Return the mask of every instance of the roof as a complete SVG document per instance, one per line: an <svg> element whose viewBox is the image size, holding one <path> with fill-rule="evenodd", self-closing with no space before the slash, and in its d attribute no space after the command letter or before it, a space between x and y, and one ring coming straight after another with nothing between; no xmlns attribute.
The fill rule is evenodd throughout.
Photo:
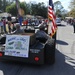
<svg viewBox="0 0 75 75"><path fill-rule="evenodd" d="M0 17L7 17L8 15L12 15L6 12L3 13L0 13Z"/></svg>
<svg viewBox="0 0 75 75"><path fill-rule="evenodd" d="M73 19L73 17L64 17L67 19Z"/></svg>

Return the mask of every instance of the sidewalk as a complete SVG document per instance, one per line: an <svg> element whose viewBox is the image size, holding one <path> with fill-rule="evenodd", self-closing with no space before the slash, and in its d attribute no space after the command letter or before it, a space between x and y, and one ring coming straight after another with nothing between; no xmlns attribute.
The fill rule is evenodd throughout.
<svg viewBox="0 0 75 75"><path fill-rule="evenodd" d="M59 40L64 40L68 45L63 45L61 46L62 47L62 51L60 51L68 55L69 54L69 55L71 54L75 56L75 33L73 33L74 31L73 31L73 26L72 25L66 25L67 26L62 28L60 27L60 29L58 29L58 35L57 35L57 39L59 39ZM62 35L61 34L62 34ZM61 35L61 36L60 35ZM68 50L68 51L67 51ZM75 57L74 58L75 58Z"/></svg>

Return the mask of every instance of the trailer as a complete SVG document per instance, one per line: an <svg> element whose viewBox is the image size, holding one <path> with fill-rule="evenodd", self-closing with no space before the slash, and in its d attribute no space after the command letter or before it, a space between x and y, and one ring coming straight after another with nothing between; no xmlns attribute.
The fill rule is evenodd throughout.
<svg viewBox="0 0 75 75"><path fill-rule="evenodd" d="M38 35L35 35L35 30L32 30L28 29L30 30L25 29L26 33L25 34L13 35L9 34L11 35L2 36L0 39L0 60L15 61L23 62L27 63L38 64L42 65L43 64L54 64L55 62L55 46L56 42L55 44L55 39L51 38L45 39L47 38L41 37L39 37L39 34L37 38L36 36Z"/></svg>

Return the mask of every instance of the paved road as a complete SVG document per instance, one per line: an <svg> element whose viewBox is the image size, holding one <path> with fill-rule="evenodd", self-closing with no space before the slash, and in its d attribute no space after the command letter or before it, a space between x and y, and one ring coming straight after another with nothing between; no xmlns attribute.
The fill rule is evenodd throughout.
<svg viewBox="0 0 75 75"><path fill-rule="evenodd" d="M75 75L75 34L73 34L73 27L71 25L67 25L65 24L67 23L63 23L66 25L59 26L58 25L57 38L56 53L56 61L54 65L50 66L51 65L38 66L26 64L19 63L17 62L18 63L6 62L0 62L0 70L3 71L4 75Z"/></svg>

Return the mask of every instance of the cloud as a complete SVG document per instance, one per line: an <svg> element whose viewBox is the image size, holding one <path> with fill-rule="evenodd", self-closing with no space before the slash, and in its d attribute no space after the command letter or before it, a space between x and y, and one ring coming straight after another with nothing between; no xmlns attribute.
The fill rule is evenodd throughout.
<svg viewBox="0 0 75 75"><path fill-rule="evenodd" d="M60 0L62 4L62 5L65 9L69 11L69 8L68 7L70 3L70 0Z"/></svg>

